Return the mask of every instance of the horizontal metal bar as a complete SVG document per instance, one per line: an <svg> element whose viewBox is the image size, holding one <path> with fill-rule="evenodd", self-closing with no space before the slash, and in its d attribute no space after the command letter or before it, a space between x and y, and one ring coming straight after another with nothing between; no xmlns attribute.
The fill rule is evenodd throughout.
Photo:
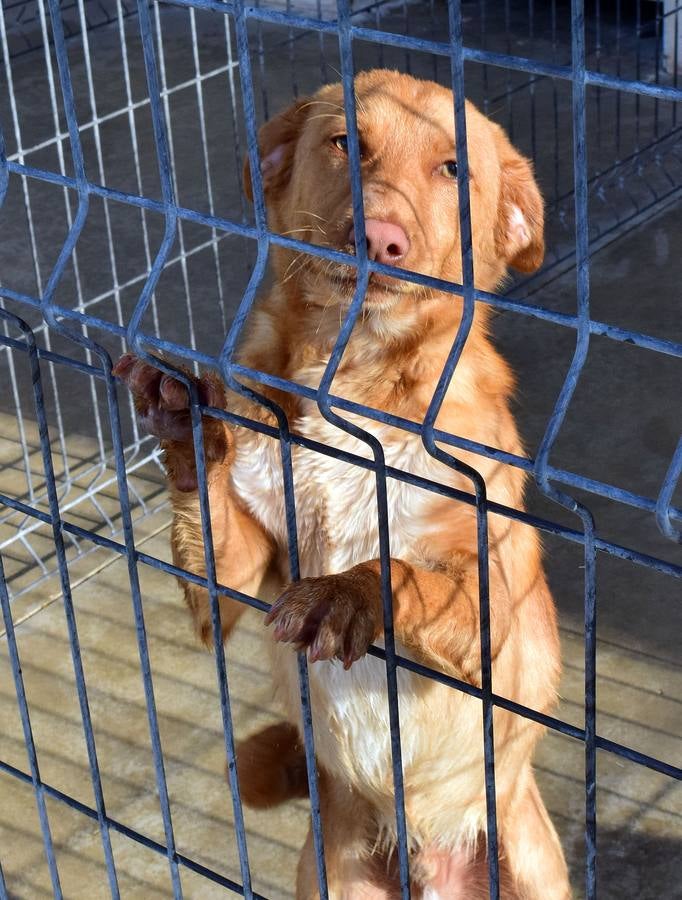
<svg viewBox="0 0 682 900"><path fill-rule="evenodd" d="M574 80L571 66L536 61L528 58L466 47L462 47L462 54L465 61L479 63L505 69L569 81ZM353 25L350 29L351 37L368 42L423 52L438 56L451 57L452 49L449 43ZM585 74L585 84L665 100L682 101L682 89L638 80L624 79L588 69ZM266 8L245 6L244 13L248 19L299 29L337 35L339 26L336 20L327 21ZM235 4L230 0L164 0L168 5L213 11L225 15L234 15Z"/></svg>
<svg viewBox="0 0 682 900"><path fill-rule="evenodd" d="M577 328L577 317L489 292L474 290L475 300L493 307L518 313L573 329ZM654 337L593 320L589 324L592 333L682 359L682 343ZM173 205L172 210L181 219L257 241L261 236L256 227ZM384 265L375 261L368 261L368 270L461 297L463 285L404 269ZM327 260L357 267L357 257L337 250L309 243L268 231L265 236L270 243ZM162 202L105 187L88 181L88 190L92 195L124 203L165 215L170 208ZM13 162L7 164L10 172L78 190L79 186L74 178ZM61 315L88 324L92 322L117 334L122 334L121 328L70 309L56 307ZM39 307L37 299L1 286L0 295Z"/></svg>
<svg viewBox="0 0 682 900"><path fill-rule="evenodd" d="M677 578L682 578L682 566L597 537L595 543L598 550ZM489 501L488 505L491 513L505 516L576 543L583 543L585 537L581 532L504 505ZM474 495L392 467L386 467L387 474L397 480L474 505L476 501ZM374 464L372 460L291 434L290 438L293 443L374 471ZM279 432L260 423L219 410L201 407L202 413L232 421L275 438L279 439ZM121 552L120 547L116 542L62 520L62 526L65 531ZM0 503L47 523L51 521L48 514L30 505L0 493Z"/></svg>
<svg viewBox="0 0 682 900"><path fill-rule="evenodd" d="M656 500L583 476L549 466L548 472L553 480L653 514L656 510ZM434 430L436 441L532 472L535 460L484 445L447 432ZM421 427L419 423L350 401L335 395L329 395L332 405L346 411L356 413L415 434L420 434ZM310 387L241 366L234 366L232 370L259 382L312 400L316 400L316 391ZM104 372L99 368L38 348L39 358L69 366L85 374L104 379ZM558 534L553 523L510 508L501 507L497 510L500 514L509 516L513 513L524 516L523 520L543 530ZM169 342L162 342L152 336L144 336L144 340L160 350L182 353L185 349ZM215 366L215 361L209 356L189 351L184 354L187 358L209 366ZM0 335L0 345L9 345L14 349L26 351L26 347L21 341ZM682 522L682 510L674 506L670 511L670 518ZM256 420L243 419L241 423L246 427L264 429ZM230 414L217 410L204 409L204 413L230 419ZM621 553L615 553L622 558L631 558L621 554L636 552L620 547ZM304 443L300 438L292 435L292 441ZM277 438L279 433L274 428L270 435ZM354 457L355 464L360 464L362 457ZM324 452L324 445L318 445L319 452ZM605 549L608 542L602 542Z"/></svg>
<svg viewBox="0 0 682 900"><path fill-rule="evenodd" d="M243 886L206 866L176 851L173 857L178 863L204 877L226 888L239 895L244 895ZM168 852L167 847L160 843L113 818L107 814L104 819L109 828L159 854L166 856ZM97 820L98 816L96 810L42 780L41 789L48 795L91 819ZM30 775L9 763L0 759L0 771L27 783L31 783ZM269 900L262 895L253 893L254 900Z"/></svg>
<svg viewBox="0 0 682 900"><path fill-rule="evenodd" d="M498 694L493 694L494 704L515 714L532 720L552 730L579 740L584 740L585 730ZM682 769L671 764L599 736L596 743L602 749L677 779L682 779ZM400 667L480 699L483 691L475 685L444 673L398 654L395 659ZM136 551L136 557L139 562L173 576L182 578L203 587L208 588L207 579L144 552ZM126 555L125 545L66 522L62 522L63 529L122 555ZM264 613L270 610L270 604L218 583L217 589L220 594ZM22 506L27 515L37 515L41 518L49 518L22 503L14 502L15 506ZM370 655L384 660L385 654L383 648L372 646L368 651ZM372 460L364 460L369 468L372 464ZM8 499L0 495L0 504ZM387 474L392 475L391 471L387 466ZM164 847L159 852L166 852Z"/></svg>

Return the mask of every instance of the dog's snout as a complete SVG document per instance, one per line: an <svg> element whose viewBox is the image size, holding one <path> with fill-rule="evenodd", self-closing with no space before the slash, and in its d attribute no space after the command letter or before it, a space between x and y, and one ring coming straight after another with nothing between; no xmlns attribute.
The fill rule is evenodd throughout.
<svg viewBox="0 0 682 900"><path fill-rule="evenodd" d="M370 218L365 220L365 226L368 256L371 260L388 265L394 265L401 261L407 254L410 248L409 238L402 227L393 223ZM355 244L355 230L352 226L349 235L350 244Z"/></svg>

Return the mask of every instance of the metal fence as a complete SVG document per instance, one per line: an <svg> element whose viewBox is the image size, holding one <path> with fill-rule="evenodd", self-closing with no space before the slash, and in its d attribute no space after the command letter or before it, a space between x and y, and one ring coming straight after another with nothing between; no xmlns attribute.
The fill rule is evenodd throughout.
<svg viewBox="0 0 682 900"><path fill-rule="evenodd" d="M512 282L505 293L526 300L576 263L571 144L565 140L565 120L571 108L570 80L550 74L570 62L570 19L566 5L473 0L465 5L464 37L473 54L467 75L467 95L504 126L521 150L535 160L548 208L545 264L533 277ZM160 94L167 123L173 187L185 207L244 224L250 222L238 181L245 138L233 28L226 19L221 44L209 27L210 8L189 6L189 28L177 22L178 5L153 6L152 28L158 45ZM79 130L92 179L102 186L112 183L122 192L159 200L161 188L153 163L153 127L135 4L125 0L61 0L59 7L72 66ZM654 95L610 90L598 84L588 111L588 231L591 250L608 242L682 195L682 142L675 104ZM73 176L46 6L33 0L4 4L0 24L7 92L0 99L8 161ZM95 196L87 227L65 268L58 291L77 298L76 309L124 328L148 274L160 233L153 207L138 205L133 218L103 196ZM161 287L166 303L174 303L174 342L205 349L214 335L226 330L246 281L230 268L230 255L221 244L241 241L238 253L253 263L253 243L240 232L200 228L180 217L177 242L164 265ZM60 459L59 497L62 509L101 524L102 533L120 538L123 526L115 500L116 476L104 397L93 383L78 428L93 440L83 452L69 437L69 395L74 383L65 370L49 366L47 376L53 433ZM332 25L335 7L329 0L298 0L302 11L314 9L326 28L308 28L301 15L296 26L257 15L248 20L254 71L254 102L260 119L286 99L331 78L341 65ZM639 2L628 17L619 0L609 14L597 4L586 21L586 62L592 70L619 78L678 86L679 9ZM22 224L0 248L0 266L6 286L29 295L42 294L56 244L74 217L66 189L61 210L46 182L22 181L5 199L6 216ZM360 42L356 51L363 65L391 65L442 81L448 81L448 59L427 49L447 25L442 5L380 2L351 9L352 21L381 32L384 43ZM56 576L56 559L45 548L45 532L34 519L11 509L0 514L0 548L11 555L10 592L15 597ZM149 514L163 503L154 471L158 455L154 444L139 431L130 408L122 413L127 471L141 476L130 481L135 518ZM16 423L21 447L30 445L23 419L27 388L10 353L0 357L13 396L3 407ZM21 466L27 499L48 510L44 475L32 469L26 448ZM483 54L506 55L519 39L540 71L489 64ZM37 317L28 323L45 337L45 348L71 349ZM144 329L158 337L170 327L160 321L154 293ZM198 171L186 138L188 119L200 141L202 171ZM67 551L70 561L88 553L92 545L68 534ZM233 147L234 165L222 165L215 150L220 143ZM105 84L107 69L92 60L102 46L114 76ZM549 150L537 155L538 122ZM296 12L296 0L280 5L282 15ZM111 157L113 147L122 149L115 167Z"/></svg>
<svg viewBox="0 0 682 900"><path fill-rule="evenodd" d="M173 0L168 4L115 4L114 43L121 56L123 96L107 96L89 48L88 4L37 0L38 46L44 63L28 103L14 85L18 55L10 51L9 4L0 19L6 79L0 150L0 198L26 220L26 232L8 250L28 264L2 273L4 349L11 403L25 455L26 491L1 495L11 533L2 549L20 540L40 578L58 570L95 799L90 807L41 780L13 626L8 580L3 575L0 599L28 758L27 772L0 760L0 770L33 785L54 895L62 896L47 807L51 797L99 822L111 895L119 896L111 830L167 856L175 897L182 897L181 869L185 866L235 892L254 898L235 766L229 692L217 599L222 594L264 611L268 605L216 583L208 509L200 416L209 415L262 431L279 440L284 474L291 576L299 577L291 450L297 443L372 471L376 476L386 643L372 654L385 658L392 731L393 769L402 896L410 896L396 682L401 666L480 699L484 724L490 893L499 897L493 747L493 709L501 707L585 743L586 896L596 897L596 754L599 749L680 780L682 769L600 736L596 726L596 554L608 554L679 580L682 566L599 537L589 508L569 492L600 496L647 513L669 540L682 540L682 512L673 501L682 468L681 440L657 496L651 497L554 466L550 460L595 334L680 359L682 344L595 320L590 315L590 240L603 240L680 194L680 148L674 104L682 99L674 63L666 75L660 40L666 17L677 25L677 8L657 7L652 43L645 42L640 11L634 35L626 35L618 10L616 54L606 53L598 15L586 24L582 1L574 0L562 26L556 4L535 8L523 20L532 40L542 26L543 42L521 56L512 52L515 5L504 4L504 47L493 46L489 22L503 7L479 2L478 37L469 33L460 3L447 4L448 33L414 33L409 24L422 12L435 22L438 4L386 10L379 3L354 11L346 0L302 13L287 5L246 7L236 0ZM408 68L419 54L454 90L464 280L462 286L369 261L366 256L353 81L359 51L380 63L399 52ZM207 587L212 602L216 665L242 878L240 885L176 851L138 574L139 565L159 568ZM369 461L292 435L283 411L265 399L278 421L277 429L201 406L193 385L170 364L164 366L189 386L208 578L195 576L135 548L132 519L148 500L129 489L131 473L157 457L142 437L112 375L112 357L126 347L149 359L152 353L217 370L230 389L247 394L240 377L314 400L324 418L367 443ZM492 511L581 545L584 554L585 718L581 728L495 695L491 677L487 579L487 516ZM532 284L517 284L512 295L483 293L474 288L463 97L479 92L519 125L514 106L523 95L530 119L520 142L530 141L544 112L569 103L573 146L561 162L567 143L557 127L550 214L558 223L544 277L560 264L577 267L577 306L570 314L530 303ZM397 655L392 635L386 490L388 478L403 481L475 506L478 525L483 676L480 689ZM344 88L358 257L351 257L268 231L258 160L257 121L273 105L265 72L273 45L289 56L294 92L304 85L296 54L303 39L319 43L322 75L329 75L329 43L335 47ZM69 556L100 546L126 559L165 841L160 844L107 814L70 587ZM535 458L512 455L436 429L436 417L466 340L476 302L574 330L575 353ZM462 325L423 423L414 423L332 396L331 383L361 308L370 272L390 275L463 297ZM264 275L272 244L358 266L358 286L318 390L238 366L232 356ZM483 479L456 459L459 448L529 471L543 494L576 517L576 528L488 501ZM386 466L380 442L343 418L351 412L420 435L429 453L471 478L470 494ZM75 476L70 467L66 428L69 372L87 378L92 388L86 405L97 452ZM224 342L211 349L198 342L189 298L200 291L191 260L210 261ZM228 99L225 137L235 153L234 173L218 173L207 139L203 102L214 80ZM299 657L299 671L313 823L321 897L327 894L305 656ZM195 100L203 179L188 179L178 162L179 110L173 102L191 91ZM194 54L183 74L166 66L165 7L188 9ZM224 240L242 241L247 250L242 299L232 319L224 296L229 274L221 254ZM242 146L251 162L255 217L224 215L223 194L235 197ZM110 125L127 130L131 170L116 186L105 178ZM198 36L207 21L218 22L224 54L221 65L206 70ZM40 191L64 192L63 221L47 222L36 213ZM173 283L187 320L172 331L159 292ZM24 423L30 408L37 424L42 472L29 461ZM77 524L68 513L84 497L97 506L99 528ZM588 116L619 125L598 131L603 152L588 155ZM110 483L116 487L117 515L111 518L98 498ZM37 550L30 537L41 527L50 533L51 559ZM63 21L77 10L76 48L68 40ZM94 228L97 266L81 264ZM134 216L135 253L120 252ZM587 88L604 93L595 110L586 110ZM141 118L151 124L153 145L143 144ZM136 81L134 52L147 80L143 92ZM608 209L592 217L591 196ZM641 194L626 182L634 172L640 180ZM0 898L10 896L0 870Z"/></svg>

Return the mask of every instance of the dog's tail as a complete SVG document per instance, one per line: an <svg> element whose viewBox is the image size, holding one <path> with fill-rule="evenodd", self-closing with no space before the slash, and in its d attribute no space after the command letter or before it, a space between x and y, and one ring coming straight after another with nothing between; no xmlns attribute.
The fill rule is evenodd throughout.
<svg viewBox="0 0 682 900"><path fill-rule="evenodd" d="M237 752L237 769L242 800L249 806L258 809L274 807L291 799L308 797L308 785L305 752L296 727L286 722L279 722L254 734L238 745Z"/></svg>

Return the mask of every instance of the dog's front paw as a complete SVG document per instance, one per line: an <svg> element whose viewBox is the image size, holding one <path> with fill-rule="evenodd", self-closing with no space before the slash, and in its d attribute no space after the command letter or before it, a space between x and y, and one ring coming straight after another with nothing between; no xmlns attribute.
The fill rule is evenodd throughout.
<svg viewBox="0 0 682 900"><path fill-rule="evenodd" d="M132 393L139 420L144 430L161 441L166 454L166 466L170 480L181 491L193 491L197 486L188 388L183 383L128 352L119 359L112 371ZM227 429L222 421L206 416L202 419L205 457L208 464L221 462L227 454L229 445ZM184 373L196 384L200 402L204 405L224 409L226 405L225 391L217 377L209 373L197 379L189 373Z"/></svg>
<svg viewBox="0 0 682 900"><path fill-rule="evenodd" d="M339 658L347 669L367 652L368 648L381 632L381 609L374 582L353 571L316 578L306 578L290 585L273 605L266 618L266 625L274 624L274 637L277 641L294 643L297 650L308 650L310 662Z"/></svg>

